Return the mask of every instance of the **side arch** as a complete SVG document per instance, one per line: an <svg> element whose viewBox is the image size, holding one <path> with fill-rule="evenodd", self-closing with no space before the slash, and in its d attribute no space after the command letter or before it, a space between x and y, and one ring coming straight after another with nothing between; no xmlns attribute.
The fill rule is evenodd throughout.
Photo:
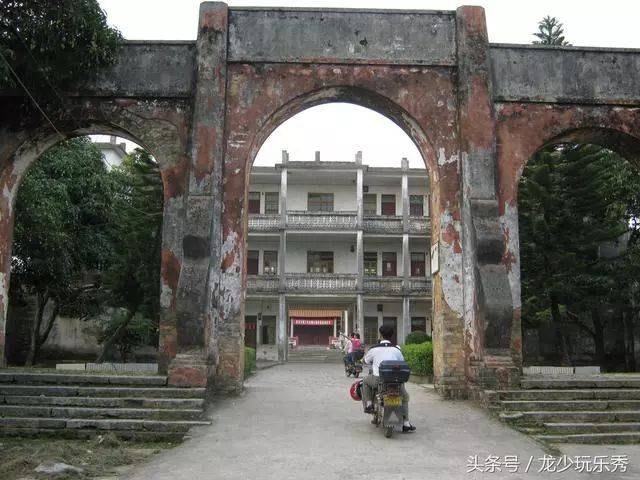
<svg viewBox="0 0 640 480"><path fill-rule="evenodd" d="M174 110L169 109L165 113L169 118L153 117L143 120L143 116L151 113L145 108L132 108L131 104L126 108L113 102L90 107L86 104L77 111L83 113L71 122L61 122L56 125L57 133L48 124L15 131L4 130L0 135L11 147L1 150L0 166L0 237L0 364L4 365L6 361L4 351L13 236L14 208L17 192L26 171L45 151L58 142L75 137L96 134L110 134L131 140L149 151L158 161L163 184L164 208L161 258L160 313L159 323L160 329L159 361L163 370L176 354L176 306L178 282L182 259L183 196L188 165L186 128L181 128Z"/></svg>
<svg viewBox="0 0 640 480"><path fill-rule="evenodd" d="M500 222L505 243L503 262L507 268L512 300L514 305L516 321L520 323L521 305L521 284L518 209L518 185L526 164L533 154L545 146L566 142L594 143L616 151L634 163L638 164L640 152L640 109L636 108L604 106L599 105L587 106L535 104L514 104L497 104L497 130Z"/></svg>

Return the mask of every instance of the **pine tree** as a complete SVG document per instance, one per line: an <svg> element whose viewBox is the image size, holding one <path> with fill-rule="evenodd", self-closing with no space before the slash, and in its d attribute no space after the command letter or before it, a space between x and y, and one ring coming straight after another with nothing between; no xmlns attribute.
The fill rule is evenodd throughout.
<svg viewBox="0 0 640 480"><path fill-rule="evenodd" d="M571 45L565 40L564 33L563 24L554 17L546 16L538 23L538 31L533 34L540 40L532 42L535 44L548 45Z"/></svg>
<svg viewBox="0 0 640 480"><path fill-rule="evenodd" d="M627 164L614 153L594 145L577 145L571 144L547 148L534 155L524 172L519 195L520 242L521 247L523 318L526 324L533 325L550 322L555 328L558 354L562 364L570 364L566 327L569 322L578 325L593 336L598 357L604 358L604 321L599 317L600 307L611 294L613 278L613 261L600 255L601 245L616 241L628 231L628 225L620 215L620 207L625 201L611 189L612 175L618 175Z"/></svg>

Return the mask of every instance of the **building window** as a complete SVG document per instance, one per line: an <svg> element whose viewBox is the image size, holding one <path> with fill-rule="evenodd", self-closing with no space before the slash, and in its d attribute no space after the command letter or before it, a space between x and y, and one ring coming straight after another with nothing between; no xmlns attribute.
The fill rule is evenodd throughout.
<svg viewBox="0 0 640 480"><path fill-rule="evenodd" d="M268 275L277 275L278 271L277 267L278 265L278 251L264 251L263 256L263 274Z"/></svg>
<svg viewBox="0 0 640 480"><path fill-rule="evenodd" d="M265 214L279 214L279 192L265 192Z"/></svg>
<svg viewBox="0 0 640 480"><path fill-rule="evenodd" d="M393 277L397 276L397 265L396 252L382 252L382 260L383 264L382 269L382 275L386 277L389 276L393 276Z"/></svg>
<svg viewBox="0 0 640 480"><path fill-rule="evenodd" d="M377 194L363 194L363 213L366 215L377 215Z"/></svg>
<svg viewBox="0 0 640 480"><path fill-rule="evenodd" d="M377 252L364 252L364 276L377 276Z"/></svg>
<svg viewBox="0 0 640 480"><path fill-rule="evenodd" d="M426 273L425 267L426 269L425 254L423 253L411 253L411 277L424 277Z"/></svg>
<svg viewBox="0 0 640 480"><path fill-rule="evenodd" d="M411 332L418 331L426 332L426 317L411 317Z"/></svg>
<svg viewBox="0 0 640 480"><path fill-rule="evenodd" d="M307 273L333 273L333 252L319 252L309 251L307 255Z"/></svg>
<svg viewBox="0 0 640 480"><path fill-rule="evenodd" d="M259 271L258 265L259 265L259 250L247 250L247 275L258 275Z"/></svg>
<svg viewBox="0 0 640 480"><path fill-rule="evenodd" d="M392 216L396 215L396 199L395 195L381 195L381 211L382 215L392 215Z"/></svg>
<svg viewBox="0 0 640 480"><path fill-rule="evenodd" d="M249 214L260 214L260 192L250 192L249 194L248 205Z"/></svg>
<svg viewBox="0 0 640 480"><path fill-rule="evenodd" d="M308 193L308 212L334 212L334 193Z"/></svg>
<svg viewBox="0 0 640 480"><path fill-rule="evenodd" d="M410 216L424 216L424 195L410 195Z"/></svg>

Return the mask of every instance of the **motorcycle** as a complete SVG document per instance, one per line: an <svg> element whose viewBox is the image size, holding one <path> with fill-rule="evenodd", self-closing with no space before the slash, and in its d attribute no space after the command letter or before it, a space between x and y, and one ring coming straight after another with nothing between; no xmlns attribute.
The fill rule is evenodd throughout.
<svg viewBox="0 0 640 480"><path fill-rule="evenodd" d="M379 369L379 379L377 387L374 394L372 416L373 414L372 424L382 428L386 438L391 438L395 429L403 427L402 392L402 384L408 382L410 371L408 364L403 361L396 361L388 360L381 362Z"/></svg>
<svg viewBox="0 0 640 480"><path fill-rule="evenodd" d="M356 360L352 362L345 360L345 373L347 377L353 376L354 378L358 378L363 371L362 356L358 356L360 357L356 357Z"/></svg>

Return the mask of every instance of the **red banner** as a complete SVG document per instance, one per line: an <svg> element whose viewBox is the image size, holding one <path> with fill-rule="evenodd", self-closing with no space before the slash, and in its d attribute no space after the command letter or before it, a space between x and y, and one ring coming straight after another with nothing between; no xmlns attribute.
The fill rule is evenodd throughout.
<svg viewBox="0 0 640 480"><path fill-rule="evenodd" d="M245 330L256 330L257 324L253 322L245 322Z"/></svg>
<svg viewBox="0 0 640 480"><path fill-rule="evenodd" d="M316 318L312 319L304 318L294 318L293 321L294 325L320 326L332 326L336 320L334 318L328 319L320 319Z"/></svg>

